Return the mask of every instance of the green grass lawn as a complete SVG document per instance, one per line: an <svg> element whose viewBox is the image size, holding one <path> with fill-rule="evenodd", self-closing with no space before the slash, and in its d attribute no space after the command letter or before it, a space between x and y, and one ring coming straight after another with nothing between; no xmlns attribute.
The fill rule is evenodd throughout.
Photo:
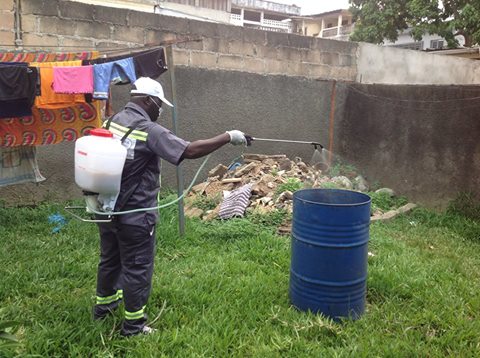
<svg viewBox="0 0 480 358"><path fill-rule="evenodd" d="M480 222L453 214L438 214L422 209L388 222L371 223L369 251L374 254L369 259L367 310L360 320L335 323L320 316L298 311L291 306L288 297L290 258L290 238L277 236L273 225L282 219L278 216L206 223L195 220L187 221L186 237L178 239L175 210L165 209L157 233L157 251L152 293L147 308L152 325L160 331L155 335L123 339L118 334L121 313L101 323L91 321L91 310L95 293L96 265L98 261L98 236L96 226L71 220L56 234L51 233L54 226L47 221L49 215L62 211L60 206L46 205L36 208L0 208L0 322L12 320L19 322L10 332L16 335L21 345L13 349L0 348L0 356L45 357L275 357L415 357L472 357L480 355Z"/></svg>

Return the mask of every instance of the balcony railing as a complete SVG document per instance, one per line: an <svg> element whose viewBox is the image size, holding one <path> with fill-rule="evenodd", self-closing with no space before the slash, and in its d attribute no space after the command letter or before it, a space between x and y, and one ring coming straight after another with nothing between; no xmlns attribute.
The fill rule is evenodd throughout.
<svg viewBox="0 0 480 358"><path fill-rule="evenodd" d="M343 35L348 35L352 33L354 28L354 24L348 24L350 25L345 25L340 28L340 34Z"/></svg>
<svg viewBox="0 0 480 358"><path fill-rule="evenodd" d="M321 34L321 37L325 38L336 37L341 37L346 36L352 33L354 26L353 24L348 24L350 25L346 25L339 27L335 27L324 29Z"/></svg>
<svg viewBox="0 0 480 358"><path fill-rule="evenodd" d="M289 22L285 22L274 20L267 19L263 19L263 21L251 21L242 19L241 15L235 14L230 14L230 23L237 25L244 26L245 24L249 26L268 31L285 32L292 33L292 24Z"/></svg>
<svg viewBox="0 0 480 358"><path fill-rule="evenodd" d="M322 36L320 37L334 37L338 35L338 27L336 27L332 28L324 29L322 32Z"/></svg>

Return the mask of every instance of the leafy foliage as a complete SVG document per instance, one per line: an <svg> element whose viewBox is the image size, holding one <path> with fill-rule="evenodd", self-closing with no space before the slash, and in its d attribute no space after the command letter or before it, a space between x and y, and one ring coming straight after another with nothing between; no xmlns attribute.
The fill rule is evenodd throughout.
<svg viewBox="0 0 480 358"><path fill-rule="evenodd" d="M220 193L217 195L211 196L197 195L193 201L193 206L197 208L201 209L205 211L208 210L212 210L221 202L222 198Z"/></svg>
<svg viewBox="0 0 480 358"><path fill-rule="evenodd" d="M249 221L255 224L260 225L267 227L271 227L276 229L287 217L291 217L291 214L289 214L284 210L276 210L266 214L250 213L247 217Z"/></svg>
<svg viewBox="0 0 480 358"><path fill-rule="evenodd" d="M382 192L378 193L374 192L367 193L371 198L372 202L371 203L372 210L374 211L377 209L384 211L386 211L394 209L404 205L408 203L408 201L405 197L401 197L391 196L387 193Z"/></svg>
<svg viewBox="0 0 480 358"><path fill-rule="evenodd" d="M340 176L344 176L348 178L353 179L356 175L357 177L358 172L355 166L343 162L339 160L338 160L329 168L328 172L329 176L333 177Z"/></svg>
<svg viewBox="0 0 480 358"><path fill-rule="evenodd" d="M463 35L465 39L465 46L470 47L480 42L480 2L464 0L401 0L397 1L389 0L385 1L369 0L349 0L356 25L350 40L377 43L383 43L385 39L395 42L398 38L398 32L411 28L411 36L418 41L427 33L439 35L447 40L449 47L457 47L459 42L455 39L455 35Z"/></svg>
<svg viewBox="0 0 480 358"><path fill-rule="evenodd" d="M288 178L286 182L282 184L279 185L276 190L276 195L280 195L282 193L286 191L294 192L304 187L300 179L296 178Z"/></svg>
<svg viewBox="0 0 480 358"><path fill-rule="evenodd" d="M480 221L480 201L476 195L469 192L459 193L455 199L450 202L447 212L451 214L455 214L464 216L470 219L476 220Z"/></svg>

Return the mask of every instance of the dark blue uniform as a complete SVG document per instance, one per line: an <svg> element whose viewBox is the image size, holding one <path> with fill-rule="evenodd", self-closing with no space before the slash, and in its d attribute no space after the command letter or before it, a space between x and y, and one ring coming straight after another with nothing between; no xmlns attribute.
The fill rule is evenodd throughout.
<svg viewBox="0 0 480 358"><path fill-rule="evenodd" d="M105 316L110 310L115 309L123 297L125 307L125 317L121 333L125 335L132 335L141 331L146 322L145 308L150 293L153 270L155 243L155 225L158 218L158 209L115 216L111 223L99 223L101 242L101 255L97 278L97 296L94 314L97 319ZM189 142L177 137L167 129L152 121L144 110L130 101L124 109L113 117L109 128L119 139L131 128L135 128L123 143L128 149L126 162L122 174L121 188L115 207L115 212L157 206L157 195L159 190L160 158L175 165L179 165L183 153Z"/></svg>

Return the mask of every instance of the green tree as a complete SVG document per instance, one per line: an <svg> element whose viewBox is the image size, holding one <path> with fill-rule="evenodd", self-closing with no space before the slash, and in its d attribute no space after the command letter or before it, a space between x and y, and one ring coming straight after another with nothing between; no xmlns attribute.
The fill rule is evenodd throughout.
<svg viewBox="0 0 480 358"><path fill-rule="evenodd" d="M454 36L461 35L465 38L465 46L470 47L480 43L480 1L459 0L350 0L350 9L356 22L355 30L350 39L354 41L361 41L375 43L383 43L385 38L393 42L397 40L399 31L411 28L411 36L418 41L427 33L440 35L447 40L449 47L457 47L458 43Z"/></svg>

